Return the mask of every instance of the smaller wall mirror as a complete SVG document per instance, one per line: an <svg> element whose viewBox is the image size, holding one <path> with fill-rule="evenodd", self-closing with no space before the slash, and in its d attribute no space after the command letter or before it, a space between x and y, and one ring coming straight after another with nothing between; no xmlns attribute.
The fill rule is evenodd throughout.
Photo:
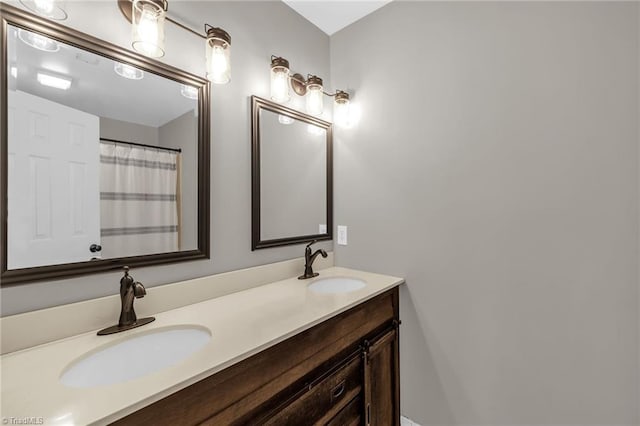
<svg viewBox="0 0 640 426"><path fill-rule="evenodd" d="M332 124L317 118L253 95L252 100L252 250L307 242L311 240L332 240Z"/></svg>

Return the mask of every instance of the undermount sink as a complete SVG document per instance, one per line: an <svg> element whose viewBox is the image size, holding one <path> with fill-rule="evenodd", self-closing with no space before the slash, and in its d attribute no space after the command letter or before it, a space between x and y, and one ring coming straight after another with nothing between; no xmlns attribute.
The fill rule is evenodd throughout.
<svg viewBox="0 0 640 426"><path fill-rule="evenodd" d="M328 277L326 278L320 278L313 281L309 286L310 290L316 293L327 294L350 293L361 289L366 286L366 282L360 279L344 277Z"/></svg>
<svg viewBox="0 0 640 426"><path fill-rule="evenodd" d="M204 347L211 339L211 332L204 327L192 325L159 328L148 332L142 332L128 338L124 338L93 351L72 362L63 372L60 378L61 383L67 386L77 388L88 388L119 383L141 377L169 367L178 363Z"/></svg>

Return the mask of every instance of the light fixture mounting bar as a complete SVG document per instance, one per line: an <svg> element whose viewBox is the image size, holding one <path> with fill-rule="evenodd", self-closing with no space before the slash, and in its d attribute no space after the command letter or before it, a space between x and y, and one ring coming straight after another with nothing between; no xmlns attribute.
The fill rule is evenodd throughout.
<svg viewBox="0 0 640 426"><path fill-rule="evenodd" d="M306 95L307 91L307 86L309 82L309 77L316 78L318 77L310 75L306 78L299 73L294 73L289 76L291 86L294 91L297 95L302 96ZM326 96L335 98L337 97L341 97L341 99L349 99L348 93L342 90L337 90L333 93L327 92L323 90L322 93ZM290 62L283 58L276 55L271 55L271 66L278 64L278 61L285 61L288 69L289 63Z"/></svg>
<svg viewBox="0 0 640 426"><path fill-rule="evenodd" d="M307 89L307 81L300 73L296 73L290 76L290 83L292 88L297 95L302 96L306 95Z"/></svg>
<svg viewBox="0 0 640 426"><path fill-rule="evenodd" d="M168 16L166 16L166 20L183 29L203 39L207 39L206 35L200 33L181 23ZM205 29L206 27L207 23L206 25L205 23Z"/></svg>
<svg viewBox="0 0 640 426"><path fill-rule="evenodd" d="M132 22L132 0L117 0L118 6L121 12L127 20L127 21ZM172 18L167 15L165 18L165 20L170 22L179 27L203 39L207 39L206 32L206 23L205 26L205 34L200 33Z"/></svg>

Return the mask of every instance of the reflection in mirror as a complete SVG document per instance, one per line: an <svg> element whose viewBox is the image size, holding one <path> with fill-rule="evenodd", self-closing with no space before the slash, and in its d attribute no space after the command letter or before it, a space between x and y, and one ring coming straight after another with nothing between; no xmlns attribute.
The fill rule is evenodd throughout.
<svg viewBox="0 0 640 426"><path fill-rule="evenodd" d="M291 121L278 120L283 115L264 109L260 111L261 154L260 158L261 184L261 230L261 241L299 235L308 235L318 233L320 227L326 227L326 129L288 117Z"/></svg>
<svg viewBox="0 0 640 426"><path fill-rule="evenodd" d="M314 239L331 239L332 218L331 197L332 168L331 145L331 124L316 118L257 97L253 97L253 174L253 249L305 242Z"/></svg>
<svg viewBox="0 0 640 426"><path fill-rule="evenodd" d="M198 87L194 87L30 31L9 25L7 33L8 167L7 270L192 250L198 249L198 117Z"/></svg>

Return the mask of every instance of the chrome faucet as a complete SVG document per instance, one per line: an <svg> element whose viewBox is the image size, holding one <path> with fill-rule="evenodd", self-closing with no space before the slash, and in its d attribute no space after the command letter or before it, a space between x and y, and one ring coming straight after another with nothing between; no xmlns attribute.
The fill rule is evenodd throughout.
<svg viewBox="0 0 640 426"><path fill-rule="evenodd" d="M143 318L138 321L133 305L135 298L143 298L146 294L146 289L141 283L134 280L129 274L129 266L124 266L124 275L120 281L120 289L121 311L118 324L99 331L97 335L106 335L116 333L138 327L150 323L156 319L153 317Z"/></svg>
<svg viewBox="0 0 640 426"><path fill-rule="evenodd" d="M328 256L325 250L319 249L314 253L312 254L311 244L312 245L317 242L317 240L313 240L306 246L305 251L305 269L304 274L298 277L298 279L306 279L315 277L319 275L319 273L313 273L312 265L316 257L320 254L324 259Z"/></svg>

